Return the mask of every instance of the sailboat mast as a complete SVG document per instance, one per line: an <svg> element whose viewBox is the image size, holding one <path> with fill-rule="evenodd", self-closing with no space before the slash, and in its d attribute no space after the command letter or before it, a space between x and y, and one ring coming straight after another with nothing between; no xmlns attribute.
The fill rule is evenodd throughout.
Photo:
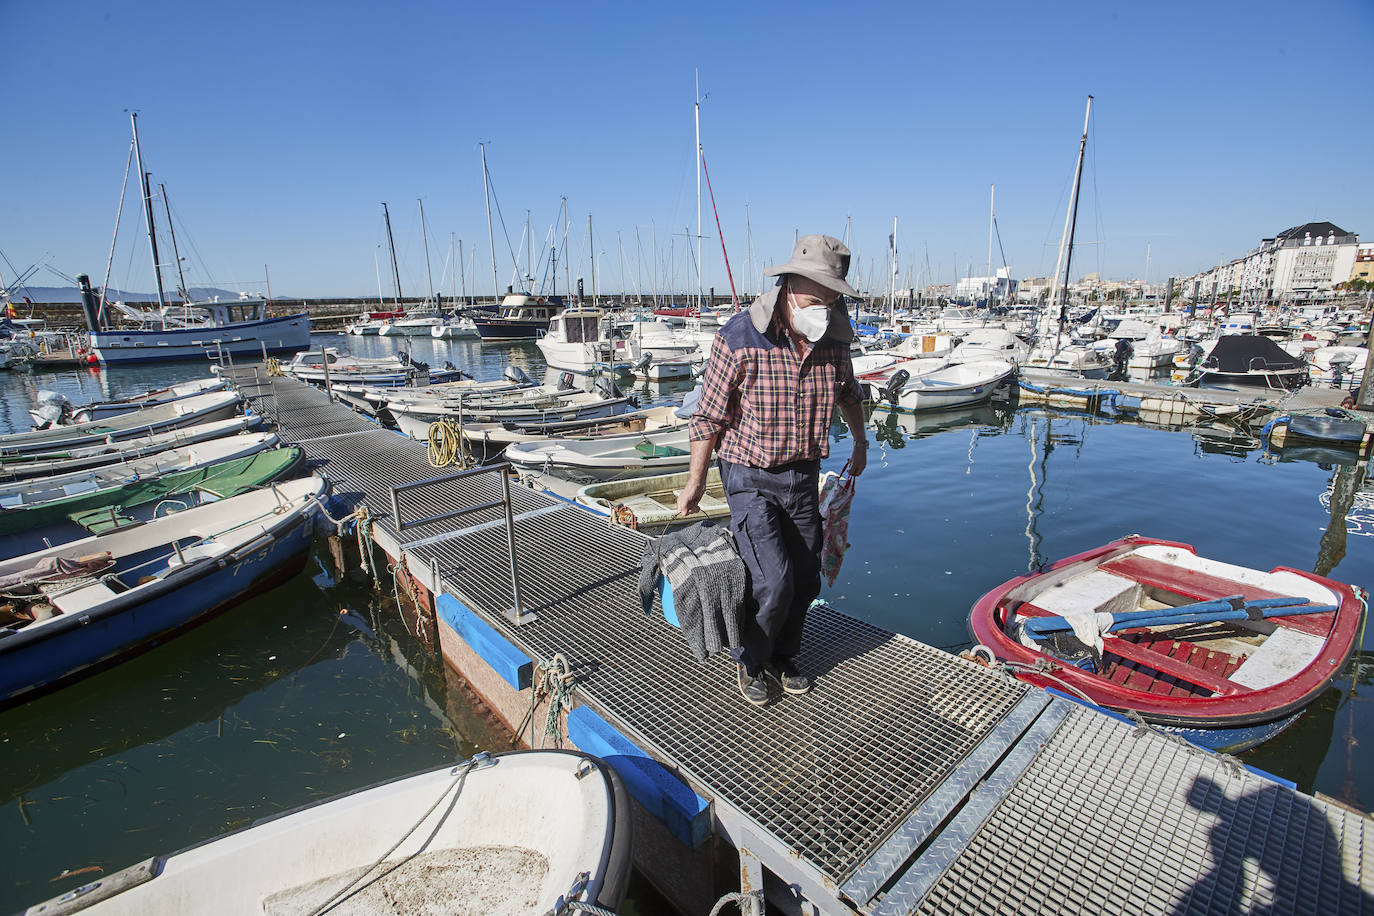
<svg viewBox="0 0 1374 916"><path fill-rule="evenodd" d="M159 186L163 199L176 263L180 285L179 290L184 300L189 301L190 297L187 289L181 264L181 260L175 237L175 233L171 215L169 201L165 189L165 184L160 182Z"/></svg>
<svg viewBox="0 0 1374 916"><path fill-rule="evenodd" d="M889 316L895 318L895 283L898 269L897 262L897 242L898 218L894 216L891 240L891 262L889 273L889 289L888 304Z"/></svg>
<svg viewBox="0 0 1374 916"><path fill-rule="evenodd" d="M697 178L696 200L697 206L697 249L696 253L697 279L697 312L700 313L702 306L702 266L701 262L702 246L701 184L702 152L700 136L700 125L699 112L700 104L699 71L695 71L695 82L694 118L696 139L695 151Z"/></svg>
<svg viewBox="0 0 1374 916"><path fill-rule="evenodd" d="M389 249L393 274L395 295L394 300L395 308L400 309L401 289L399 275L394 246L394 242L387 203L382 202Z"/></svg>
<svg viewBox="0 0 1374 916"><path fill-rule="evenodd" d="M592 225L592 214L588 214L588 247L590 263L591 282L593 293L593 306L598 308L598 293L597 278L595 264L594 239Z"/></svg>
<svg viewBox="0 0 1374 916"><path fill-rule="evenodd" d="M1093 96L1089 95L1087 101L1084 126L1077 161L1072 196L1061 241L1054 280L1051 291L1051 303L1058 308L1055 347L1057 352L1066 314L1068 277L1070 273L1073 234L1076 227L1076 215L1081 177ZM1061 263L1063 268L1062 279L1060 271Z"/></svg>
<svg viewBox="0 0 1374 916"><path fill-rule="evenodd" d="M527 224L526 228L527 254L527 265L526 270L527 292L533 293L533 283L534 279L533 272L532 247L532 230L531 211L527 208Z"/></svg>
<svg viewBox="0 0 1374 916"><path fill-rule="evenodd" d="M571 295L570 259L568 251L569 219L566 204L566 195L561 198L561 206L563 214L564 225L563 234L563 243L565 270L565 289L568 295Z"/></svg>
<svg viewBox="0 0 1374 916"><path fill-rule="evenodd" d="M159 308L166 306L165 296L157 250L154 220L152 208L148 173L144 169L137 129L137 112L130 112L136 161L138 168L142 189L144 214L150 242L152 264L156 279Z"/></svg>
<svg viewBox="0 0 1374 916"><path fill-rule="evenodd" d="M485 155L485 144L481 143L479 147L481 151L481 157L483 173L484 189L489 237L489 245L491 252L493 284L494 293L496 300L500 300L499 284L495 254L494 237L492 226L489 184L488 173Z"/></svg>
<svg viewBox="0 0 1374 916"><path fill-rule="evenodd" d="M432 279L432 271L427 241L427 233L424 216L422 198L417 198L422 232L422 237L425 253L427 274L428 294L430 300L434 301L434 291Z"/></svg>
<svg viewBox="0 0 1374 916"><path fill-rule="evenodd" d="M651 246L652 256L651 281L653 285L654 293L654 304L655 308L660 307L658 271L659 264L656 237L656 222L651 218Z"/></svg>
<svg viewBox="0 0 1374 916"><path fill-rule="evenodd" d="M749 284L751 285L755 284L753 264L752 234L750 222L749 207L747 202L745 206L746 212L746 232L747 244L746 249Z"/></svg>
<svg viewBox="0 0 1374 916"><path fill-rule="evenodd" d="M986 290L986 306L991 309L993 301L993 288L994 288L991 257L993 239L995 215L995 183L990 188L990 211L987 257L987 275L989 284Z"/></svg>

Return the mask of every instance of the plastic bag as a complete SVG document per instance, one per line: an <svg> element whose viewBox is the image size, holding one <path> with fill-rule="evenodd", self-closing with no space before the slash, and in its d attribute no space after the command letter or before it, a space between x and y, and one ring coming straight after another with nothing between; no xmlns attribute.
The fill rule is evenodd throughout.
<svg viewBox="0 0 1374 916"><path fill-rule="evenodd" d="M847 538L850 511L855 489L855 479L847 474L848 464L840 473L828 472L823 475L820 485L819 507L822 523L822 536L821 571L828 585L832 586L838 575L848 544Z"/></svg>

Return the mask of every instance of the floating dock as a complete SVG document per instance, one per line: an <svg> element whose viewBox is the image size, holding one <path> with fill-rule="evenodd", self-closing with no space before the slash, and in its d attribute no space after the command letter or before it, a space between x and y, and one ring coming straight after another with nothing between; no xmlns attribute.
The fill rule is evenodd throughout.
<svg viewBox="0 0 1374 916"><path fill-rule="evenodd" d="M699 665L661 612L642 613L637 584L646 538L553 497L512 485L497 472L453 476L429 466L425 445L381 428L301 382L244 366L229 372L243 394L330 477L338 504L367 506L373 539L404 572L431 613L445 660L518 732L539 743L548 702L536 691L547 665L565 661L575 682L570 706L552 721L579 748L607 759L624 777L635 800L635 860L641 871L684 913L705 913L725 892L745 893L744 913L761 913L764 893L771 912L885 914L1270 912L1352 914L1374 910L1374 820L1172 736L1072 702L819 604L808 617L800 664L817 679L814 693L755 709L740 697L728 656ZM518 562L517 591L512 590L511 544Z"/></svg>

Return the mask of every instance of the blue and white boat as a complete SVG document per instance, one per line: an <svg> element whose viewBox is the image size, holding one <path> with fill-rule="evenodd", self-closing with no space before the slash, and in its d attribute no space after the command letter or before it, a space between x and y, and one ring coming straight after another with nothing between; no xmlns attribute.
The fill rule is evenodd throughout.
<svg viewBox="0 0 1374 916"><path fill-rule="evenodd" d="M148 648L237 604L298 572L312 539L314 515L326 488L323 478L313 477L284 483L190 509L104 535L90 537L0 562L0 588L9 598L0 618L0 706L17 704L85 676Z"/></svg>
<svg viewBox="0 0 1374 916"><path fill-rule="evenodd" d="M197 302L164 306L158 309L141 309L121 303L112 304L130 324L126 327L110 327L97 323L90 332L91 351L101 365L143 362L261 355L264 349L269 353L302 351L310 346L309 317L305 311L272 318L265 298L228 301Z"/></svg>

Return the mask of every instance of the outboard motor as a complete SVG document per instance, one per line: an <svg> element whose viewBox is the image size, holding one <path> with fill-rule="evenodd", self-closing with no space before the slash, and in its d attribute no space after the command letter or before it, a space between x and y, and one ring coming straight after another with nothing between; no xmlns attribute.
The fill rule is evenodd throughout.
<svg viewBox="0 0 1374 916"><path fill-rule="evenodd" d="M72 420L72 405L66 397L54 391L48 390L41 390L37 396L37 404L35 408L30 410L30 415L34 422L34 428L40 430L67 424Z"/></svg>
<svg viewBox="0 0 1374 916"><path fill-rule="evenodd" d="M523 385L532 385L533 383L526 373L518 367L513 365L508 365L503 374L505 378L513 383Z"/></svg>
<svg viewBox="0 0 1374 916"><path fill-rule="evenodd" d="M1119 374L1123 373L1133 353L1133 345L1128 338L1118 338L1115 346L1114 355L1114 364L1116 373Z"/></svg>
<svg viewBox="0 0 1374 916"><path fill-rule="evenodd" d="M640 372L647 370L653 360L652 353L645 353L639 360L632 365L632 369Z"/></svg>
<svg viewBox="0 0 1374 916"><path fill-rule="evenodd" d="M895 405L898 401L899 394L910 378L910 373L906 370L897 370L889 379L887 384L880 393L882 398Z"/></svg>
<svg viewBox="0 0 1374 916"><path fill-rule="evenodd" d="M598 377L595 383L595 388L605 399L615 399L624 397L623 393L614 382L604 377Z"/></svg>
<svg viewBox="0 0 1374 916"><path fill-rule="evenodd" d="M397 352L397 360L403 365L408 366L412 364L410 353L404 349Z"/></svg>
<svg viewBox="0 0 1374 916"><path fill-rule="evenodd" d="M574 377L572 372L566 371L559 375L557 382L557 390L562 391L566 391L571 390L574 386Z"/></svg>

